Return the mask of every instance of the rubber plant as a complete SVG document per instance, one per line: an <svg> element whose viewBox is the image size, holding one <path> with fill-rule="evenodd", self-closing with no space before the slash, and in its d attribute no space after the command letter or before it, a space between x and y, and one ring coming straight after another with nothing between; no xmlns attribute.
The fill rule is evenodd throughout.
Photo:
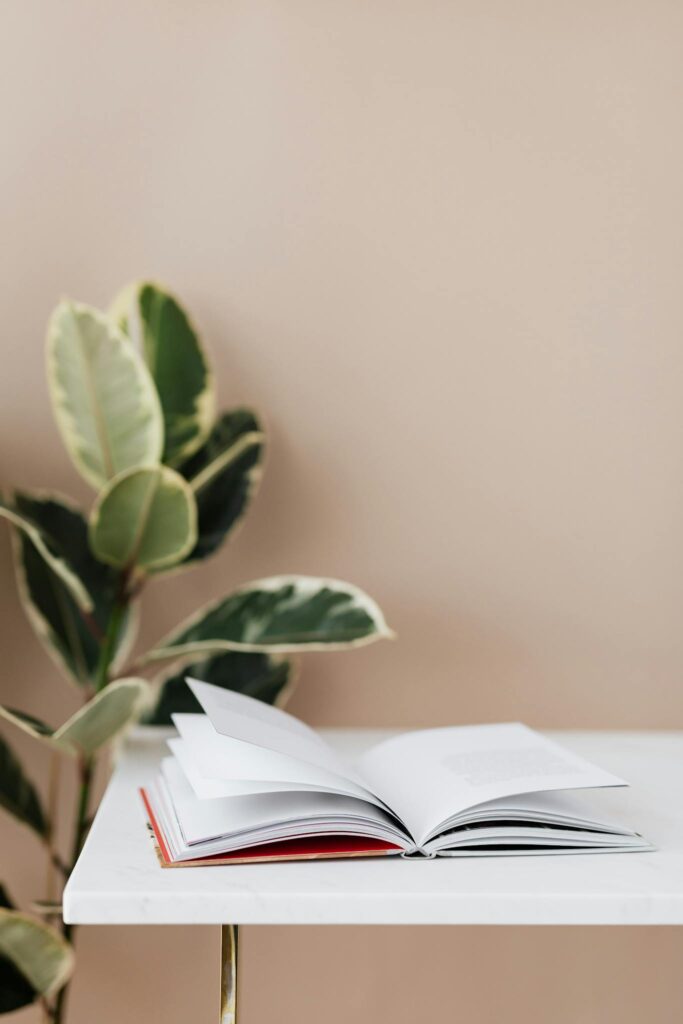
<svg viewBox="0 0 683 1024"><path fill-rule="evenodd" d="M81 699L79 710L56 728L25 712L4 707L0 711L6 722L51 748L47 806L8 742L0 736L0 805L43 844L48 864L48 889L43 900L33 904L33 917L15 908L6 889L0 885L0 1014L40 1001L46 1022L64 1021L67 989L74 965L73 930L61 922L59 894L82 848L93 812L91 788L95 768L109 742L135 719L165 725L174 711L200 710L183 682L184 672L271 703L282 700L294 671L289 657L303 651L351 647L372 642L389 633L378 605L356 587L338 581L299 576L269 578L247 584L203 608L150 649L129 661L139 618L140 596L148 581L170 571L194 568L219 550L245 512L260 479L265 439L263 425L253 410L239 407L216 415L214 379L198 334L179 302L155 283L136 283L123 290L106 313L75 302L61 301L50 319L47 340L47 377L56 424L74 467L97 493L87 514L63 495L18 491L0 501L0 514L11 526L18 591L29 620L43 646ZM55 839L56 814L60 813L60 766L66 761L78 775L70 849L63 855Z"/></svg>

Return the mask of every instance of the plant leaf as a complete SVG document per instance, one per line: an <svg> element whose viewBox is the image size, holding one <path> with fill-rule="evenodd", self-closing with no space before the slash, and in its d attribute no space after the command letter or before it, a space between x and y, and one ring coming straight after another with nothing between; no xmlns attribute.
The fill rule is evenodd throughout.
<svg viewBox="0 0 683 1024"><path fill-rule="evenodd" d="M52 571L62 583L75 602L82 610L89 611L93 606L93 601L78 575L56 548L54 542L46 536L37 523L23 514L19 508L14 508L0 500L0 515L16 527L31 544L37 555Z"/></svg>
<svg viewBox="0 0 683 1024"><path fill-rule="evenodd" d="M25 774L19 761L6 741L0 735L0 806L8 812L20 822L30 827L42 838L47 838L49 831L49 825L43 810L41 801L32 783Z"/></svg>
<svg viewBox="0 0 683 1024"><path fill-rule="evenodd" d="M109 741L136 716L148 687L146 680L135 678L128 678L111 683L65 722L53 735L52 740L55 745L61 748L89 755Z"/></svg>
<svg viewBox="0 0 683 1024"><path fill-rule="evenodd" d="M111 683L76 712L61 726L55 730L39 719L18 710L0 706L0 716L35 738L41 740L58 749L71 754L91 754L110 740L130 721L135 717L148 690L148 683L144 679L129 678Z"/></svg>
<svg viewBox="0 0 683 1024"><path fill-rule="evenodd" d="M198 537L194 547L185 560L185 564L203 560L217 551L242 517L260 482L264 436L262 427L254 413L245 407L222 413L203 447L179 468L179 472L189 481L195 496L198 512Z"/></svg>
<svg viewBox="0 0 683 1024"><path fill-rule="evenodd" d="M227 650L278 652L292 652L302 650L319 650L360 646L391 635L381 611L374 601L356 587L340 581L301 576L283 576L253 582L227 597L203 609L146 654L145 660L150 661L182 656L216 653Z"/></svg>
<svg viewBox="0 0 683 1024"><path fill-rule="evenodd" d="M56 929L45 923L37 921L18 911L0 908L0 1013L10 1012L32 1002L40 995L49 995L63 987L73 971L74 957L72 948Z"/></svg>
<svg viewBox="0 0 683 1024"><path fill-rule="evenodd" d="M200 447L208 436L215 413L215 400L213 378L196 331L180 304L172 295L153 283L141 282L124 289L114 301L110 313L143 354L156 386L163 412L165 440L162 462L175 467Z"/></svg>
<svg viewBox="0 0 683 1024"><path fill-rule="evenodd" d="M224 688L250 696L270 704L276 704L293 676L293 667L291 662L261 653L249 653L230 651L194 663L179 671L175 667L160 680L160 692L154 709L145 716L145 723L155 725L172 725L171 715L180 712L199 713L203 710L184 680L188 675Z"/></svg>
<svg viewBox="0 0 683 1024"><path fill-rule="evenodd" d="M128 339L104 316L90 307L65 301L55 309L50 322L47 341L47 370L54 415L65 446L77 470L89 483L98 488L121 472L137 467L158 464L163 448L163 421L159 400L149 370Z"/></svg>
<svg viewBox="0 0 683 1024"><path fill-rule="evenodd" d="M86 686L94 680L100 655L100 637L104 636L115 601L119 575L111 568L96 560L89 547L87 523L81 511L59 495L21 493L14 494L14 504L17 510L39 526L47 538L63 552L91 595L94 604L89 615L83 613L61 579L41 557L23 534L15 536L14 557L19 594L28 618L48 653L71 682ZM113 665L114 671L132 646L138 622L138 604L128 606L120 634Z"/></svg>
<svg viewBox="0 0 683 1024"><path fill-rule="evenodd" d="M11 899L9 895L8 891L6 887L3 883L0 883L0 908L14 909L14 904Z"/></svg>
<svg viewBox="0 0 683 1024"><path fill-rule="evenodd" d="M190 487L180 475L166 466L131 470L116 478L100 495L92 511L90 523L90 544L95 555L102 561L120 568L136 565L149 570L160 569L179 562L192 548L196 540L196 505Z"/></svg>

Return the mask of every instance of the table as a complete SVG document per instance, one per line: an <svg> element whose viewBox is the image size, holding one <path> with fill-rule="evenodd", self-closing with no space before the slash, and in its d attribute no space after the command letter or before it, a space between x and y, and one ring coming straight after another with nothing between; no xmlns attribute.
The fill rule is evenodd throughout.
<svg viewBox="0 0 683 1024"><path fill-rule="evenodd" d="M136 789L154 776L172 730L139 727L127 738L81 855L64 893L64 918L70 924L220 924L222 928L222 1024L236 1020L238 926L263 924L642 925L682 925L683 913L683 732L561 732L548 734L563 744L631 782L631 788L613 791L615 817L635 826L658 847L657 852L568 856L503 857L421 861L396 858L229 866L164 870L158 865ZM349 758L392 734L394 730L324 730L325 738Z"/></svg>

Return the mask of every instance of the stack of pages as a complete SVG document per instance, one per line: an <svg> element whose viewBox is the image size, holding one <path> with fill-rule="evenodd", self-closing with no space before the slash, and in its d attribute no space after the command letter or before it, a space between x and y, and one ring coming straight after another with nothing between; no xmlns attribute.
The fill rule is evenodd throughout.
<svg viewBox="0 0 683 1024"><path fill-rule="evenodd" d="M350 856L438 856L635 851L653 848L630 828L605 820L606 793L568 793L627 785L623 780L591 764L521 724L514 723L421 730L398 735L371 748L353 766L345 762L317 733L289 714L252 699L202 682L187 680L206 714L178 714L173 719L180 737L169 741L171 755L163 760L160 775L142 793L162 864L172 866Z"/></svg>

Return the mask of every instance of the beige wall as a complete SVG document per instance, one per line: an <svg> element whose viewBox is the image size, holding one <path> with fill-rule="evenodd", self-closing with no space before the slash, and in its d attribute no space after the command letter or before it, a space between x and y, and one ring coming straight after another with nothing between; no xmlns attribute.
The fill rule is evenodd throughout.
<svg viewBox="0 0 683 1024"><path fill-rule="evenodd" d="M382 604L400 640L351 654L310 658L291 708L315 723L420 725L519 717L537 726L683 727L683 545L681 300L683 8L672 0L492 0L243 0L5 1L0 8L2 374L0 380L0 471L4 482L61 488L84 496L53 432L43 378L42 338L47 314L62 292L98 304L132 276L153 275L179 290L209 339L225 404L252 401L268 412L273 438L267 477L252 515L237 540L211 567L148 593L146 634L151 639L206 599L247 578L289 570L344 576L368 588ZM674 1020L682 998L680 937L667 930L253 930L246 933L245 1021L409 1021L445 1013L468 1020L608 1024ZM92 929L82 933L82 967L74 997L74 1023L210 1020L215 999L216 933ZM2 698L57 720L64 712L64 688L36 646L17 606L5 540L0 547ZM3 869L24 897L40 891L43 870L29 842L2 821Z"/></svg>

